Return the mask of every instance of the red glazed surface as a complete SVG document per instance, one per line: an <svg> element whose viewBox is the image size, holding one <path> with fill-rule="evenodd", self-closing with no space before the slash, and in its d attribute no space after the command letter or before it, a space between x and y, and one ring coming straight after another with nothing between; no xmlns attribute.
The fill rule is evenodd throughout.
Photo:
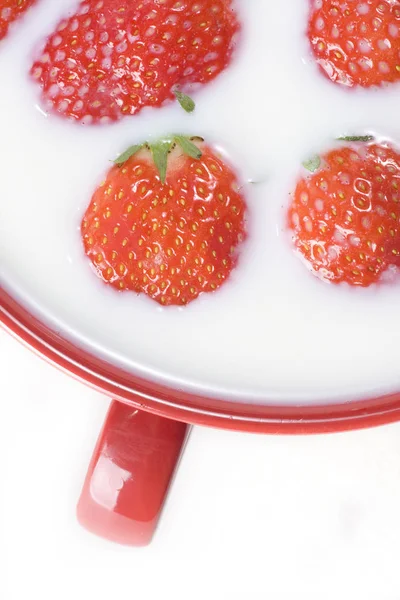
<svg viewBox="0 0 400 600"><path fill-rule="evenodd" d="M155 416L115 401L111 405L91 461L78 505L77 514L80 524L93 533L123 545L143 546L150 543L157 525L168 489L183 448L190 427L183 423Z"/></svg>
<svg viewBox="0 0 400 600"><path fill-rule="evenodd" d="M159 384L139 378L109 363L70 343L34 317L0 287L0 321L6 329L49 361L64 371L113 398L145 411L183 422L251 432L291 434L334 432L378 425L400 420L400 393L362 401L328 405L287 407L223 401L191 394L168 388Z"/></svg>

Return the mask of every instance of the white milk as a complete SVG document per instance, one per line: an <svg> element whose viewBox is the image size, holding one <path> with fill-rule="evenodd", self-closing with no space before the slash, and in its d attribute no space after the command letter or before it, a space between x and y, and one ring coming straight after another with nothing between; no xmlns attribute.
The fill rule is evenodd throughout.
<svg viewBox="0 0 400 600"><path fill-rule="evenodd" d="M38 107L38 89L27 78L33 50L63 14L75 8L76 0L42 0L0 45L0 154L0 230L1 282L58 331L104 357L139 374L175 386L239 400L251 396L255 401L287 403L346 399L400 388L400 285L389 285L367 290L326 285L311 275L293 252L283 225L286 207L302 161L319 150L328 148L338 135L372 132L400 141L400 87L368 92L342 90L321 77L312 61L305 36L308 0L295 0L289 4L267 0L236 0L243 19L244 37L233 66L213 84L196 94L197 109L194 115L187 115L176 105L147 111L113 126L94 128L71 124L53 116L45 116ZM243 181L256 180L258 184L244 184L249 206L248 220L249 240L231 280L217 293L205 295L185 308L163 308L145 297L110 290L94 275L84 254L79 233L80 221L94 189L115 156L130 144L169 132L196 133L217 144L237 167Z"/></svg>

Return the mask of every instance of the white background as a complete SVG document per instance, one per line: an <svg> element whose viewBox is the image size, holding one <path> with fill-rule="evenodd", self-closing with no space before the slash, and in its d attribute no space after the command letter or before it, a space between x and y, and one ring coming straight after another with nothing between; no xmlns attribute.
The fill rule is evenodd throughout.
<svg viewBox="0 0 400 600"><path fill-rule="evenodd" d="M44 600L136 598L140 600L185 599L232 600L317 598L323 600L400 600L400 424L362 432L299 438L257 436L194 428L159 528L151 547L143 549L122 548L88 534L75 521L75 508L91 453L107 409L108 400L50 367L0 331L0 552L0 599L7 600L38 598Z"/></svg>

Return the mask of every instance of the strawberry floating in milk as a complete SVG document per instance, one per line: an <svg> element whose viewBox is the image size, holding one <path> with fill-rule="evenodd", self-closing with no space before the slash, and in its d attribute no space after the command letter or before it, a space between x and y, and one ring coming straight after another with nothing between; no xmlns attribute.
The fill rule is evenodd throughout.
<svg viewBox="0 0 400 600"><path fill-rule="evenodd" d="M0 0L0 40L6 36L9 28L12 23L21 17L37 0Z"/></svg>
<svg viewBox="0 0 400 600"><path fill-rule="evenodd" d="M400 151L388 144L365 143L364 139L330 151L305 165L315 173L301 178L297 185L288 215L289 225L293 231L293 237L296 248L314 274L327 281L334 283L346 282L352 285L366 287L381 280L391 267L400 266Z"/></svg>
<svg viewBox="0 0 400 600"><path fill-rule="evenodd" d="M357 86L367 87L378 86L400 81L400 0L311 0L311 9L308 34L314 55L323 73L335 83L350 87Z"/></svg>
<svg viewBox="0 0 400 600"><path fill-rule="evenodd" d="M202 0L202 2L165 0L82 0L74 14L60 21L33 65L30 73L42 88L45 109L54 111L60 115L86 124L92 123L116 121L125 116L137 114L143 107L159 107L180 92L179 88L208 83L218 76L230 63L239 24L230 0Z"/></svg>
<svg viewBox="0 0 400 600"><path fill-rule="evenodd" d="M229 276L237 260L237 247L244 238L245 202L234 173L218 155L200 139L191 140L184 136L173 136L148 144L138 144L127 150L117 161L93 196L82 222L82 234L86 253L91 260L97 274L107 283L122 291L130 290L139 293L144 293L164 305L186 305L202 293L216 291Z"/></svg>

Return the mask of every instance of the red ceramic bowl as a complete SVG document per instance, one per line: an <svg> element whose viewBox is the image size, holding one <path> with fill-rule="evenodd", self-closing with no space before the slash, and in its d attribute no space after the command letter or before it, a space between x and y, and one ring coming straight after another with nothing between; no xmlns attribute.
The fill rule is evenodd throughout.
<svg viewBox="0 0 400 600"><path fill-rule="evenodd" d="M66 340L32 315L0 287L0 323L11 333L40 355L59 368L116 400L112 404L94 453L78 506L78 517L81 523L91 531L118 542L135 545L147 544L152 537L169 485L188 433L188 424L198 424L250 432L284 434L326 433L379 425L400 419L400 393L361 401L349 399L348 403L313 406L298 406L258 405L218 400L191 394L140 378L100 359Z"/></svg>

